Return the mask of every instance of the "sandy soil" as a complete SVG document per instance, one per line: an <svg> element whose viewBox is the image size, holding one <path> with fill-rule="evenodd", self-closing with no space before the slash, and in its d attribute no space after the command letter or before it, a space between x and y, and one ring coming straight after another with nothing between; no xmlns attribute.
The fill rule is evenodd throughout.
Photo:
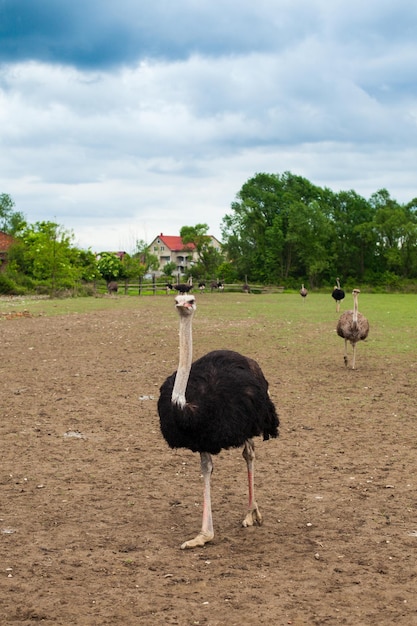
<svg viewBox="0 0 417 626"><path fill-rule="evenodd" d="M215 541L198 550L180 551L180 545L200 529L202 485L198 457L187 450L170 451L159 432L156 404L160 382L177 367L177 321L163 298L155 297L131 311L121 310L47 318L25 316L0 319L1 344L0 499L0 624L5 625L181 625L350 625L354 626L417 625L416 360L406 363L399 356L380 360L359 346L357 371L344 369L341 339L334 351L321 351L312 336L310 346L301 350L284 338L278 319L275 332L252 319L232 324L196 321L196 357L213 347L231 347L248 353L261 363L281 418L280 439L257 443L257 497L265 522L260 528L241 528L247 501L246 471L240 450L226 451L217 456L212 480Z"/></svg>

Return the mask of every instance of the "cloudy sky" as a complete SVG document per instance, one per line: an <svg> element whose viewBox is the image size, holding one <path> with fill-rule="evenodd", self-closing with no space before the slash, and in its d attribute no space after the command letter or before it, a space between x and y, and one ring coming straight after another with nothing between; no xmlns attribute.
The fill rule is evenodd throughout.
<svg viewBox="0 0 417 626"><path fill-rule="evenodd" d="M417 196L417 4L416 0L256 0L70 0L0 0L0 192L9 194L30 223L43 220L55 221L74 233L76 245L96 251L121 249L133 251L137 239L149 242L160 232L175 236L183 225L208 224L210 233L221 238L221 222L242 185L257 172L280 173L289 171L335 191L352 189L366 197L384 187L402 204Z"/></svg>

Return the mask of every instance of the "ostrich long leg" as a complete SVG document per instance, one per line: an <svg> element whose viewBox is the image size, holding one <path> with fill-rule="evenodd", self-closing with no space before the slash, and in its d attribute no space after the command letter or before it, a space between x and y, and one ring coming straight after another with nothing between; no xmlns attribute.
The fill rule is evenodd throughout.
<svg viewBox="0 0 417 626"><path fill-rule="evenodd" d="M348 364L348 351L347 353L348 347L348 341L346 338L344 341L344 363L346 368Z"/></svg>
<svg viewBox="0 0 417 626"><path fill-rule="evenodd" d="M205 452L200 454L201 466L201 470L203 475L204 485L203 511L202 526L200 533L193 539L185 542L181 545L181 549L194 548L192 547L202 546L213 539L214 535L213 527L211 503L211 486L210 484L213 467L211 455Z"/></svg>
<svg viewBox="0 0 417 626"><path fill-rule="evenodd" d="M352 367L352 369L355 369L355 363L356 347L356 343L354 343L352 344L353 350Z"/></svg>
<svg viewBox="0 0 417 626"><path fill-rule="evenodd" d="M252 526L253 524L262 525L262 517L255 499L254 478L254 472L255 452L253 440L249 439L245 442L243 453L242 453L247 465L249 498L248 511L242 523L244 527Z"/></svg>

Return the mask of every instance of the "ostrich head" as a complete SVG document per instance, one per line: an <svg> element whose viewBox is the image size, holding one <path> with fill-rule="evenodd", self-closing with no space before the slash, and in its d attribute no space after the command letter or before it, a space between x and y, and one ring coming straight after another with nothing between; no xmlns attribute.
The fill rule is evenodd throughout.
<svg viewBox="0 0 417 626"><path fill-rule="evenodd" d="M352 294L355 298L355 294L356 295L360 293L360 290L355 288L356 289L353 289Z"/></svg>
<svg viewBox="0 0 417 626"><path fill-rule="evenodd" d="M176 305L175 305L178 312L181 317L185 317L193 315L196 309L196 305L195 296L188 294L180 294L175 299Z"/></svg>

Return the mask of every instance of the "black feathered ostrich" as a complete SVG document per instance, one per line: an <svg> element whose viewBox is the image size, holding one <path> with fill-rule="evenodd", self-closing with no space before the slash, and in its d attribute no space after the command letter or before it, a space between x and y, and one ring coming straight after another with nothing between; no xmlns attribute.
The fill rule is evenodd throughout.
<svg viewBox="0 0 417 626"><path fill-rule="evenodd" d="M340 288L340 282L339 278L336 278L337 285L333 287L332 295L331 293L332 297L336 302L336 312L340 312L340 302L345 298L345 294L344 290Z"/></svg>
<svg viewBox="0 0 417 626"><path fill-rule="evenodd" d="M195 538L181 544L182 549L202 546L213 539L214 535L212 518L210 482L213 466L211 454L217 454L223 449L244 446L243 453L247 466L249 494L248 511L241 525L246 527L262 523L262 517L255 499L254 484L254 470L255 454L253 437L262 435L264 440L278 436L279 419L268 392L268 384L257 362L236 352L227 350L216 350L209 353L192 363L192 320L196 307L195 298L190 293L175 297L176 307L180 320L179 344L180 348L178 370L168 377L161 387L158 405L161 431L170 448L187 448L200 454L201 466L204 482L204 492L202 526Z"/></svg>
<svg viewBox="0 0 417 626"><path fill-rule="evenodd" d="M369 322L365 316L358 312L358 295L361 291L355 288L352 292L354 303L353 311L351 310L344 312L340 317L337 324L337 334L344 339L344 362L346 367L348 365L347 346L348 341L351 343L353 350L352 369L355 369L356 343L367 338L369 331Z"/></svg>
<svg viewBox="0 0 417 626"><path fill-rule="evenodd" d="M175 285L173 285L173 289L178 291L181 294L187 293L192 290L193 286L192 277L191 275L186 283L179 283Z"/></svg>

